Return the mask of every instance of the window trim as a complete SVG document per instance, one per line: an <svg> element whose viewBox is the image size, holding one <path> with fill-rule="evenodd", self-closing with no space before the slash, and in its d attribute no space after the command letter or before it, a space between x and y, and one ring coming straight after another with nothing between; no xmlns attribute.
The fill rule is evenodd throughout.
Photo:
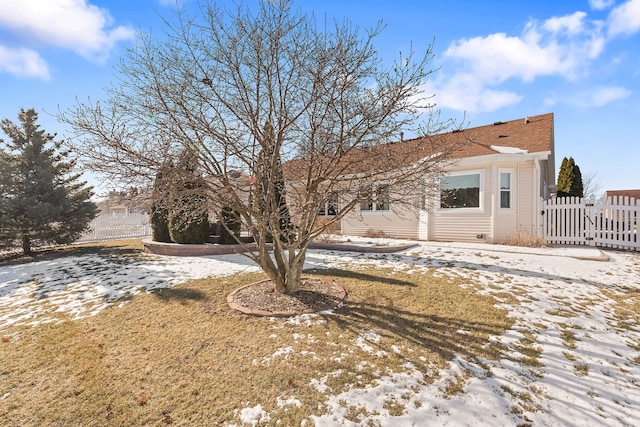
<svg viewBox="0 0 640 427"><path fill-rule="evenodd" d="M514 211L515 197L515 169L511 168L498 168L497 189L497 207L499 211L507 212L508 211ZM501 178L502 174L509 174L510 176L509 180L510 188L507 190L501 189ZM510 199L509 200L509 207L502 207L502 192L508 190Z"/></svg>
<svg viewBox="0 0 640 427"><path fill-rule="evenodd" d="M437 208L438 212L473 213L484 212L484 189L485 169L471 169L469 170L464 170L448 172L441 176L438 187ZM443 178L455 176L464 176L467 175L479 175L479 207L467 207L447 208L441 206L442 200L442 192L441 183Z"/></svg>

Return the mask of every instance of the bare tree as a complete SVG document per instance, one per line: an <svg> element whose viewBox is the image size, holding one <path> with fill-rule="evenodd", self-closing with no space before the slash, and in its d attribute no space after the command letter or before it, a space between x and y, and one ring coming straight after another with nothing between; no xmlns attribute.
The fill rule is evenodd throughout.
<svg viewBox="0 0 640 427"><path fill-rule="evenodd" d="M601 185L598 179L596 172L591 171L584 174L582 178L584 197L588 199L598 199L602 197L601 190L602 190Z"/></svg>
<svg viewBox="0 0 640 427"><path fill-rule="evenodd" d="M419 87L434 70L427 68L433 57L431 47L422 55L400 53L396 61L386 67L372 44L383 29L382 23L364 33L347 22L318 23L315 18L292 9L290 0L262 1L254 10L241 5L233 12L205 2L193 16L182 7L161 38L142 33L118 68L119 80L108 89L108 98L102 102L79 102L72 110L58 114L61 120L72 125L81 151L89 167L110 178L131 183L139 179L152 179L163 162L188 147L197 157L202 172L207 178L206 195L212 208L229 207L238 212L257 243L257 251L246 253L268 274L277 291L291 293L300 287L302 270L309 243L371 195L372 188L381 181L386 185L388 202L418 204L417 193L439 181L425 178L438 176L459 144L458 138L433 136L456 127L451 120L442 121ZM338 191L342 205L329 221L317 221L318 212ZM421 137L411 142L396 142L401 131ZM280 182L286 178L286 198ZM255 198L256 181L260 192Z"/></svg>

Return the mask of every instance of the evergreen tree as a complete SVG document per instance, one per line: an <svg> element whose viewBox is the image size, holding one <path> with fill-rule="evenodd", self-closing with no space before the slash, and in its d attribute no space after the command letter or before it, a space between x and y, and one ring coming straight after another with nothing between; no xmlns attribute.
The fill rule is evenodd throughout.
<svg viewBox="0 0 640 427"><path fill-rule="evenodd" d="M276 150L276 137L272 126L268 121L263 128L263 147L258 156L256 167L256 184L254 192L254 199L258 209L267 223L264 227L267 231L266 236L267 241L272 241L274 234L278 235L282 242L291 242L295 237L290 214L286 200L284 175L280 156L274 154Z"/></svg>
<svg viewBox="0 0 640 427"><path fill-rule="evenodd" d="M161 165L156 177L153 187L152 194L151 218L152 240L160 242L171 242L169 227L170 187L170 182L172 173L173 165L171 161L167 161Z"/></svg>
<svg viewBox="0 0 640 427"><path fill-rule="evenodd" d="M564 157L558 174L558 179L557 186L558 190L557 197L584 197L584 193L582 177L580 169L577 165L572 157L568 158Z"/></svg>
<svg viewBox="0 0 640 427"><path fill-rule="evenodd" d="M86 186L86 182L78 181L81 174L72 173L76 161L69 159L69 151L62 151L62 141L54 141L55 136L47 133L36 123L38 116L34 109L25 110L21 109L18 118L20 122L19 126L6 119L1 122L0 127L8 137L7 141L0 139L5 148L0 155L0 178L2 183L0 189L3 201L0 205L0 224L2 228L0 234L5 247L11 247L21 244L24 255L31 255L33 245L56 244L68 244L78 239L88 228L90 221L96 216L97 206L90 199L92 195L92 188Z"/></svg>
<svg viewBox="0 0 640 427"><path fill-rule="evenodd" d="M241 219L239 213L228 206L222 208L220 215L220 219L219 244L237 244L240 236L241 228Z"/></svg>
<svg viewBox="0 0 640 427"><path fill-rule="evenodd" d="M186 244L198 244L205 243L209 237L208 207L202 177L197 174L197 158L191 149L186 148L182 153L172 176L172 190L169 212L169 231L172 242Z"/></svg>

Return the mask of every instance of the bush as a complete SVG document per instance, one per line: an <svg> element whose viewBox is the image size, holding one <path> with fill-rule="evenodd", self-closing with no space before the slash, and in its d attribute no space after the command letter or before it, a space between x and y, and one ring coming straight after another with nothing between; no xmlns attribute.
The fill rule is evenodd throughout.
<svg viewBox="0 0 640 427"><path fill-rule="evenodd" d="M546 242L544 237L520 232L515 232L517 233L510 234L504 237L497 242L499 244L510 246L528 247L537 248L546 247Z"/></svg>
<svg viewBox="0 0 640 427"><path fill-rule="evenodd" d="M241 228L241 222L239 213L228 206L222 207L221 216L221 223L219 233L219 244L234 244L238 243L237 239L239 239Z"/></svg>
<svg viewBox="0 0 640 427"><path fill-rule="evenodd" d="M171 239L169 229L168 193L170 192L170 182L173 172L173 165L171 161L166 161L161 166L157 174L153 185L152 196L151 217L150 219L152 231L152 240L159 242L165 242L170 243Z"/></svg>
<svg viewBox="0 0 640 427"><path fill-rule="evenodd" d="M209 225L208 216L201 216L187 221L183 216L174 214L169 217L169 231L172 242L183 244L201 244L206 243L209 237Z"/></svg>
<svg viewBox="0 0 640 427"><path fill-rule="evenodd" d="M169 230L169 217L167 209L156 204L152 206L151 218L150 219L152 231L152 240L159 242L166 242L168 243L172 241Z"/></svg>
<svg viewBox="0 0 640 427"><path fill-rule="evenodd" d="M198 158L191 149L186 148L181 154L177 165L174 169L173 190L170 196L169 221L169 231L171 238L175 243L188 244L202 244L207 242L209 238L209 226L207 200L204 194L203 180L198 171Z"/></svg>

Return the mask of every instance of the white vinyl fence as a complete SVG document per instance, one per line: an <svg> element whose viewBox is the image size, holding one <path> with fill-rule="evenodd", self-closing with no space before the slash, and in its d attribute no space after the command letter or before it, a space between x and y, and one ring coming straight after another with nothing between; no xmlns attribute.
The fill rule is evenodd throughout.
<svg viewBox="0 0 640 427"><path fill-rule="evenodd" d="M151 228L148 214L133 213L128 214L106 215L100 215L93 220L90 225L90 231L85 234L79 241L107 240L113 239L142 237L151 235Z"/></svg>
<svg viewBox="0 0 640 427"><path fill-rule="evenodd" d="M638 228L640 224L640 200L613 197L606 202L598 202L577 198L561 198L551 199L543 203L543 230L547 243L556 244L564 244L583 245L635 250L640 250L640 238Z"/></svg>

